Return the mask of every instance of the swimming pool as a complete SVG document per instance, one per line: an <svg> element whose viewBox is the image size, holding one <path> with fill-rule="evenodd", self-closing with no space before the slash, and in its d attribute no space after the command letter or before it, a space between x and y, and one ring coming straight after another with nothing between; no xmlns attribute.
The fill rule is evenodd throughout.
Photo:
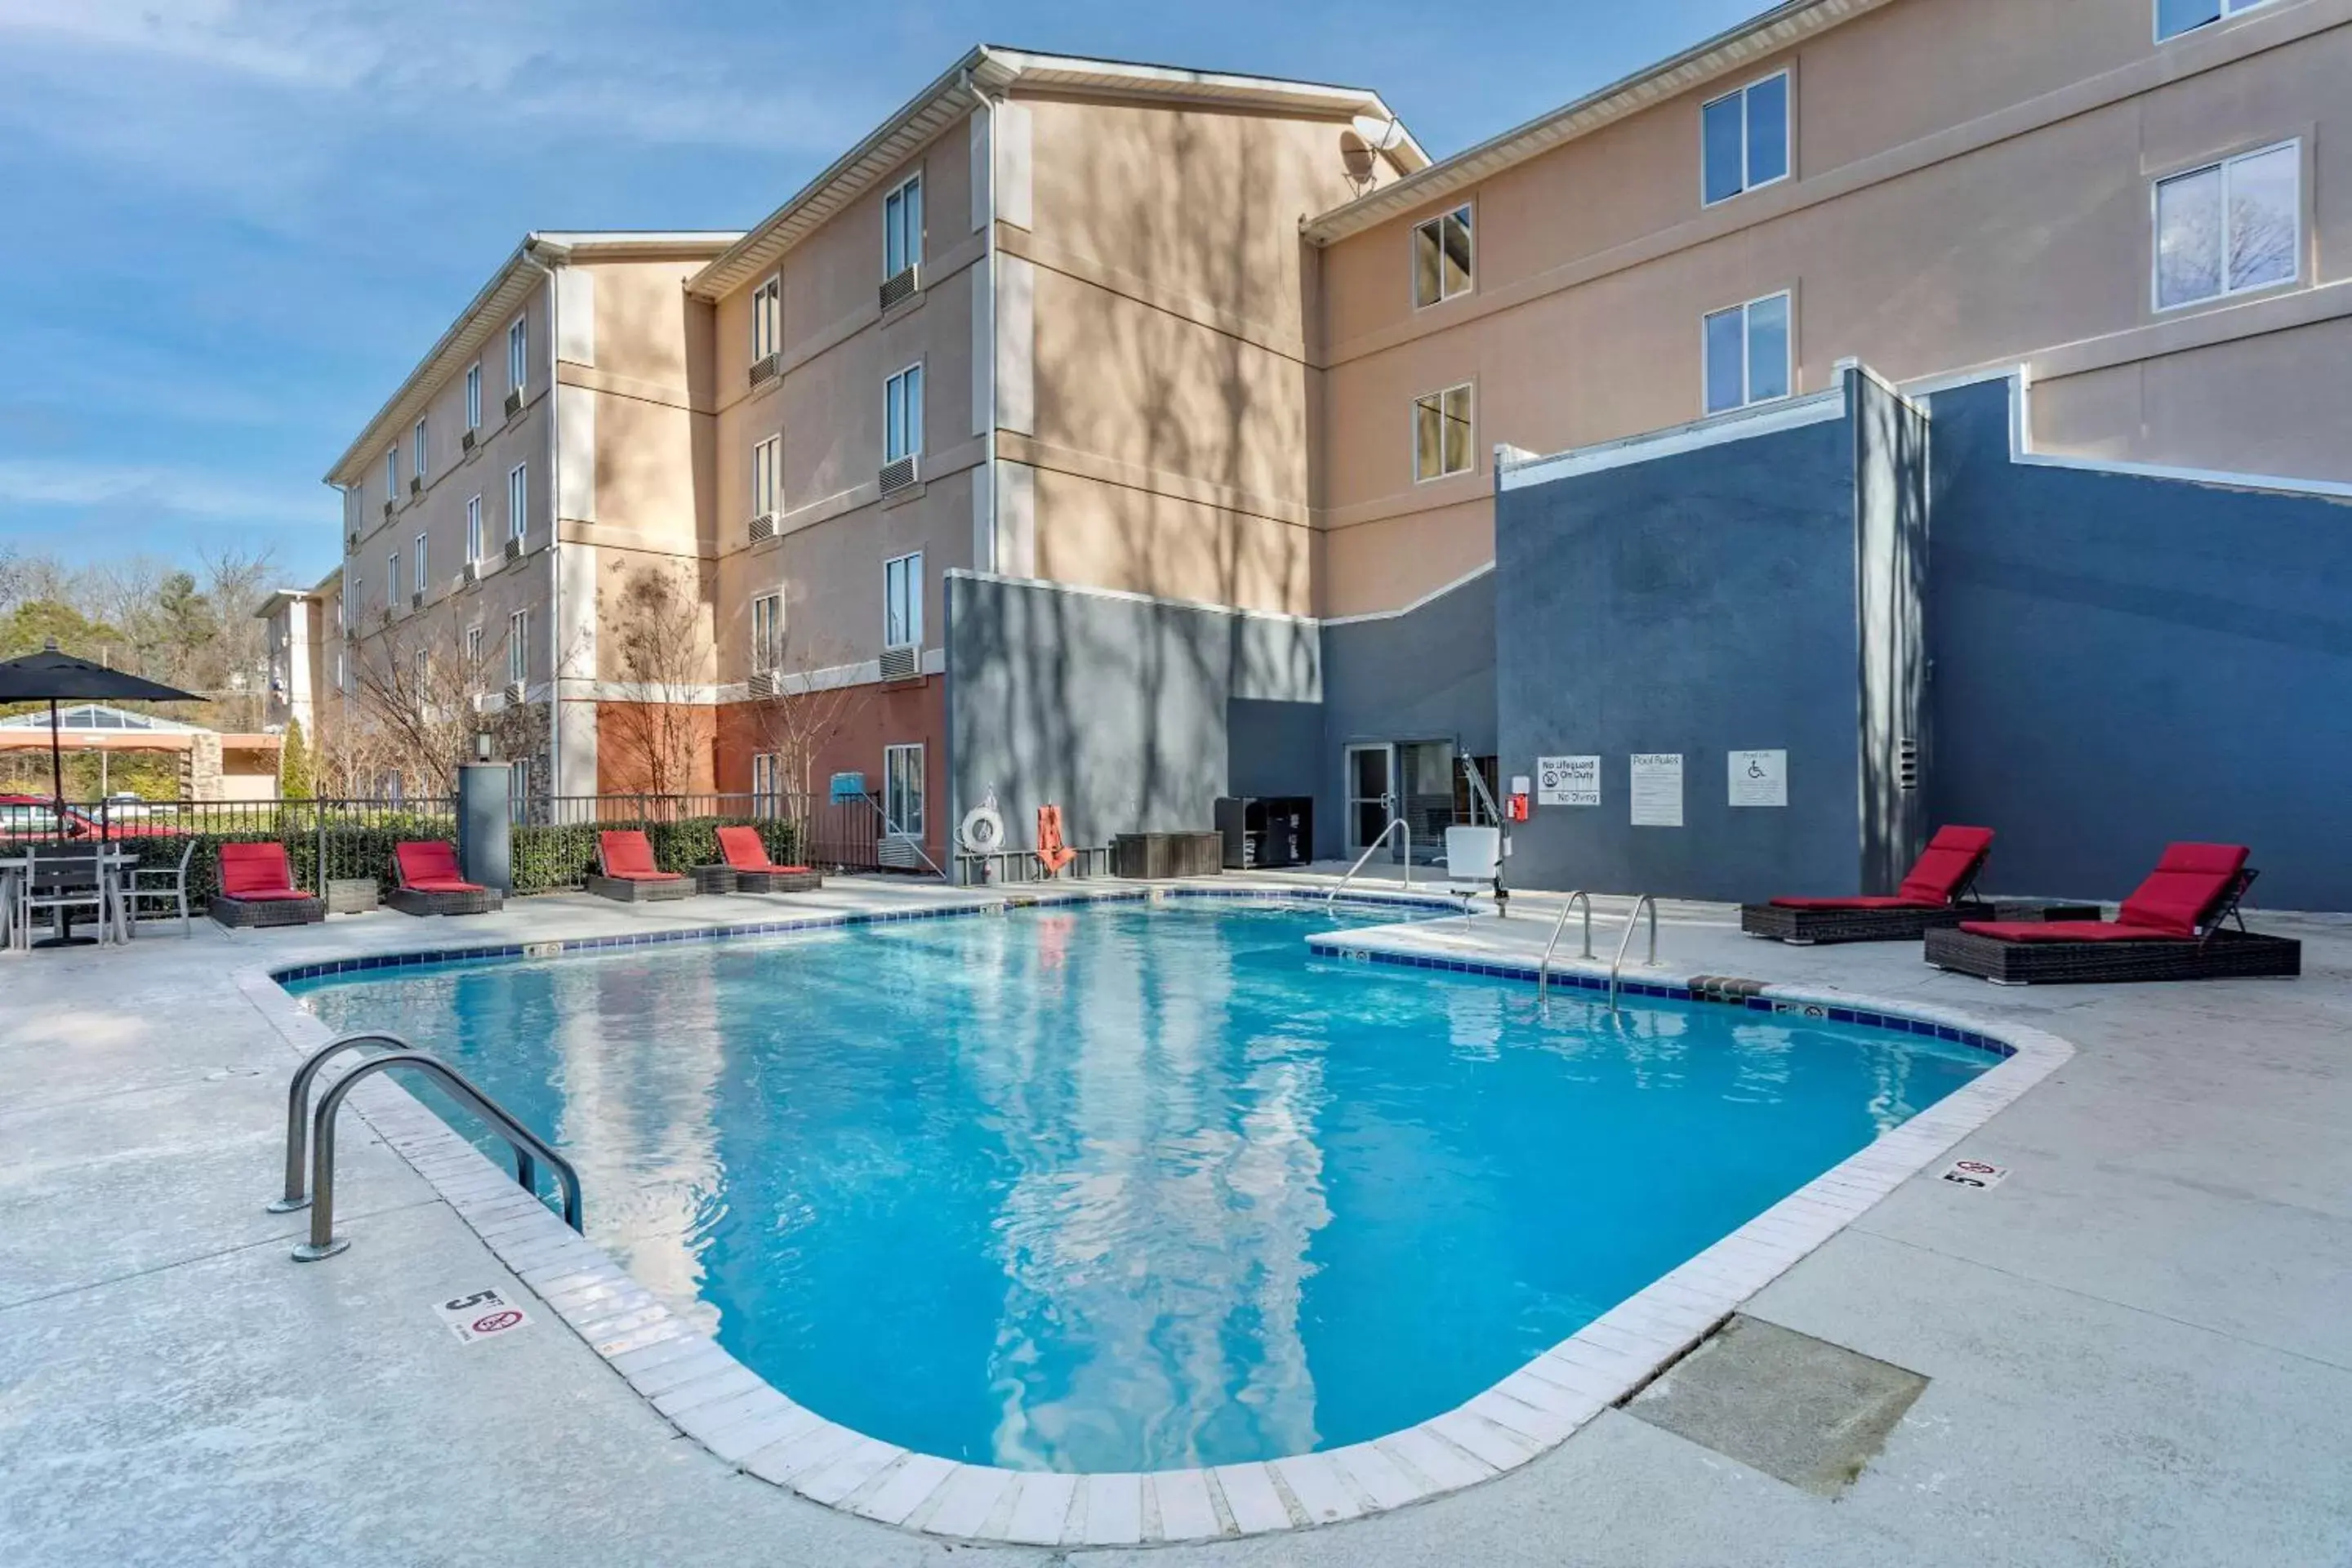
<svg viewBox="0 0 2352 1568"><path fill-rule="evenodd" d="M294 985L331 1025L391 1028L449 1057L567 1151L586 1182L590 1237L774 1385L831 1420L924 1453L1015 1468L1127 1472L1274 1458L1363 1442L1457 1405L1998 1061L1963 1044L1707 1004L1643 1001L1615 1019L1583 994L1557 994L1547 1020L1524 983L1366 965L1310 954L1306 939L1370 917L1279 903L1186 900L1078 906L532 962L411 967Z"/></svg>

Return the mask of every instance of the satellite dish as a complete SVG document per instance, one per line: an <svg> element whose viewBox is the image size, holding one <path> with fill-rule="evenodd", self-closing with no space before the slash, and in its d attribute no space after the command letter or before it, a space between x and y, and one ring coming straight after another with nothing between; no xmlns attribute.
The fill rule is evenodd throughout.
<svg viewBox="0 0 2352 1568"><path fill-rule="evenodd" d="M1402 145L1405 134L1400 121L1392 117L1364 114L1354 117L1351 122L1351 131L1372 153L1386 153Z"/></svg>
<svg viewBox="0 0 2352 1568"><path fill-rule="evenodd" d="M1344 170L1349 181L1360 187L1371 180L1375 167L1375 152L1353 128L1341 132L1340 146Z"/></svg>

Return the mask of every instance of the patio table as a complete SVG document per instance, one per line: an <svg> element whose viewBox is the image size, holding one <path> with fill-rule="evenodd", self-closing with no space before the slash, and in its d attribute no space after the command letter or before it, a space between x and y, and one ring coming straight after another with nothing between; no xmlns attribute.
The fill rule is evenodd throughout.
<svg viewBox="0 0 2352 1568"><path fill-rule="evenodd" d="M137 852L117 844L84 847L74 845L65 846L75 857L93 856L115 908L121 910L121 875L138 858ZM12 873L20 878L29 878L37 853L52 850L52 845L0 846L0 873ZM50 911L56 934L32 945L38 947L85 945L104 942L105 938L75 937L72 933L72 911L66 907ZM123 937L128 938L128 922L118 922ZM42 859L51 858L47 853L41 853Z"/></svg>

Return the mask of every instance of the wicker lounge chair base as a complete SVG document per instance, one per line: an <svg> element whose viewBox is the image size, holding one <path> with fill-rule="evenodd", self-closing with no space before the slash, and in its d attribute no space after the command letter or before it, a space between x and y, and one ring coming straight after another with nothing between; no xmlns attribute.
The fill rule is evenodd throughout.
<svg viewBox="0 0 2352 1568"><path fill-rule="evenodd" d="M260 929L322 922L326 913L323 901L314 897L260 900L232 899L215 896L209 900L209 917L224 927L234 929Z"/></svg>
<svg viewBox="0 0 2352 1568"><path fill-rule="evenodd" d="M502 895L493 889L462 891L429 891L402 887L384 895L383 903L390 908L413 916L458 916L495 912L502 909Z"/></svg>
<svg viewBox="0 0 2352 1568"><path fill-rule="evenodd" d="M1769 904L1741 906L1740 928L1747 935L1799 945L1864 942L1917 941L1934 930L1955 926L1964 920L1990 920L1997 918L1993 905L1969 903L1866 910L1792 908Z"/></svg>
<svg viewBox="0 0 2352 1568"><path fill-rule="evenodd" d="M1930 965L2005 984L2125 983L2300 975L2301 943L2294 940L2231 931L2216 931L2202 941L2181 940L2014 942L1955 929L1928 931L1924 956Z"/></svg>
<svg viewBox="0 0 2352 1568"><path fill-rule="evenodd" d="M587 891L600 897L629 903L678 900L693 896L696 890L693 881L687 878L656 880L624 878L611 878L592 874L586 879Z"/></svg>
<svg viewBox="0 0 2352 1568"><path fill-rule="evenodd" d="M823 885L823 878L818 872L762 872L740 870L736 872L737 890L747 893L789 893L819 890Z"/></svg>

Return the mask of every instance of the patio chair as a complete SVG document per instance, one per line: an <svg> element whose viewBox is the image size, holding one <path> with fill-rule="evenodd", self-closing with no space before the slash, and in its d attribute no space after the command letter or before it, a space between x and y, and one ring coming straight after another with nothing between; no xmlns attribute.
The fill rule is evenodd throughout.
<svg viewBox="0 0 2352 1568"><path fill-rule="evenodd" d="M1965 920L1992 918L1994 908L1971 899L1974 883L1988 857L1995 834L1988 828L1949 826L1938 829L1893 896L1846 898L1776 898L1768 903L1741 906L1741 930L1748 935L1795 944L1918 940L1934 929L1954 926Z"/></svg>
<svg viewBox="0 0 2352 1568"><path fill-rule="evenodd" d="M126 926L134 935L143 902L159 901L176 912L183 937L191 935L191 921L187 896L187 876L195 843L192 838L184 840L176 864L169 867L135 867L125 872L122 891Z"/></svg>
<svg viewBox="0 0 2352 1568"><path fill-rule="evenodd" d="M222 843L218 852L221 891L209 900L208 913L215 922L231 929L269 928L320 922L325 919L325 906L320 899L302 893L295 885L286 849L281 843Z"/></svg>
<svg viewBox="0 0 2352 1568"><path fill-rule="evenodd" d="M2300 973L2300 942L2248 932L2240 906L2258 873L2246 867L2249 850L2242 846L2178 843L2168 846L2154 871L2121 905L2115 921L1972 921L1927 933L1925 957L1930 965L2004 984L2129 982L2294 975Z"/></svg>
<svg viewBox="0 0 2352 1568"><path fill-rule="evenodd" d="M822 888L822 875L805 866L773 864L756 828L746 826L719 826L716 834L725 864L735 872L738 890L757 893L810 891Z"/></svg>
<svg viewBox="0 0 2352 1568"><path fill-rule="evenodd" d="M46 913L57 923L60 937L67 932L74 910L86 910L100 928L100 941L121 940L128 933L122 921L117 885L98 847L29 847L29 861L19 907L24 940L29 942L29 928L37 918Z"/></svg>
<svg viewBox="0 0 2352 1568"><path fill-rule="evenodd" d="M691 879L678 873L660 871L646 834L641 830L604 830L598 834L599 873L587 878L587 890L598 896L626 902L665 900L690 897L696 889Z"/></svg>
<svg viewBox="0 0 2352 1568"><path fill-rule="evenodd" d="M499 911L502 907L502 895L495 889L464 879L453 845L444 841L402 841L394 846L394 861L399 885L383 900L391 908L413 916L459 916Z"/></svg>

